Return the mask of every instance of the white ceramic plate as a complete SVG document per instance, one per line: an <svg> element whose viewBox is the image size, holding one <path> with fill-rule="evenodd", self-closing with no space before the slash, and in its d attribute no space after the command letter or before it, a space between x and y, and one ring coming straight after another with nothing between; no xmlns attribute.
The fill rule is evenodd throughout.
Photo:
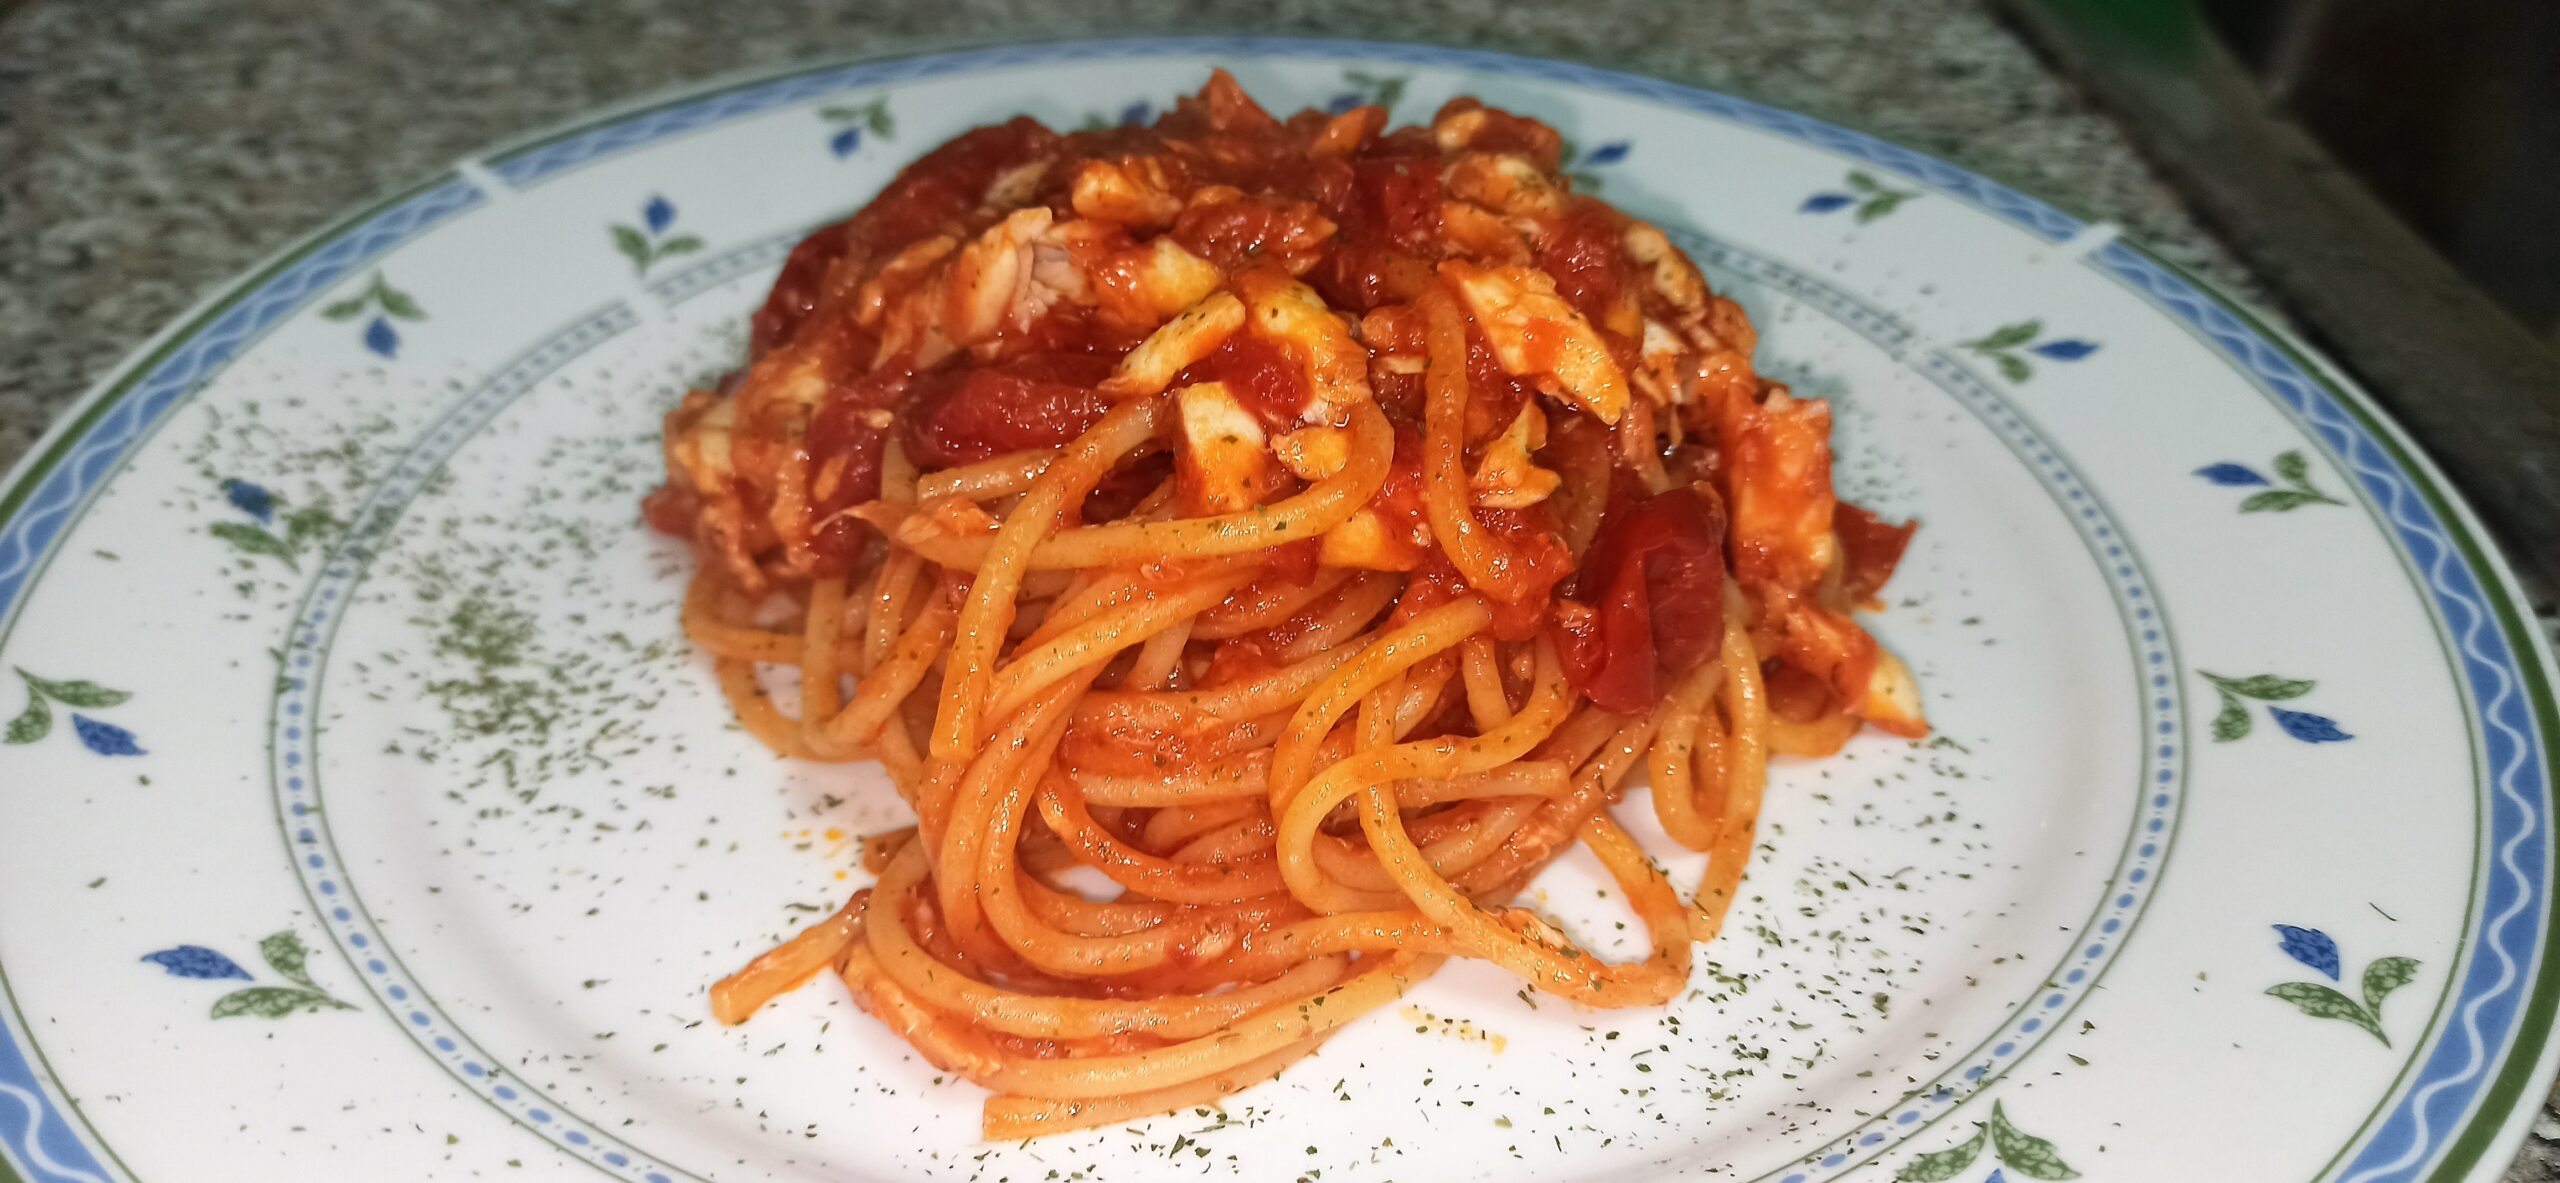
<svg viewBox="0 0 2560 1183"><path fill-rule="evenodd" d="M318 234L161 335L38 446L0 505L0 873L0 1174L33 1180L674 1179L1739 1179L2482 1180L2498 1174L2552 1068L2552 669L2471 517L2392 426L2283 342L2112 234L1943 163L1799 116L1661 82L1550 62L1414 47L1260 40L1087 42L939 54L755 79L620 113L477 159ZM865 201L902 161L966 127L1027 111L1056 124L1143 117L1217 64L1275 107L1384 98L1408 121L1463 93L1540 116L1569 135L1584 185L1669 228L1763 329L1763 369L1837 405L1845 493L1925 524L1876 627L1922 677L1938 737L1919 746L1868 735L1838 759L1779 767L1746 897L1685 998L1664 1011L1590 1012L1527 997L1484 966L1457 966L1228 1108L1022 1145L977 1142L977 1091L941 1078L823 982L734 1031L705 1022L704 986L848 891L851 837L898 821L880 776L777 762L735 727L675 624L686 556L636 525L663 408L741 352L743 319L800 233ZM1631 954L1592 866L1563 863L1537 889L1589 942Z"/></svg>

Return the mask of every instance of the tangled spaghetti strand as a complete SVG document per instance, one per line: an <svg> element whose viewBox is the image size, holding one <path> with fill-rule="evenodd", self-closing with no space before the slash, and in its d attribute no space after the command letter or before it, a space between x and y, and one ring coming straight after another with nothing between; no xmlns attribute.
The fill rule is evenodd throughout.
<svg viewBox="0 0 2560 1183"><path fill-rule="evenodd" d="M1910 676L1851 617L1888 576L1910 532L1838 503L1830 488L1827 409L1753 375L1749 323L1652 229L1568 188L1550 128L1460 99L1425 126L1388 132L1379 108L1274 119L1222 74L1154 126L1060 136L1026 120L970 132L919 160L866 209L803 243L755 319L751 364L668 416L668 482L646 506L651 523L693 541L698 561L681 618L744 729L785 758L881 764L916 821L863 844L874 884L711 989L712 1014L730 1024L824 972L934 1064L986 1087L985 1136L1024 1138L1203 1103L1273 1075L1454 957L1476 958L1586 1007L1655 1006L1677 995L1738 896L1773 754L1827 755L1864 726L1924 733ZM1643 957L1610 964L1511 897L1573 845L1595 856L1648 934ZM1708 858L1703 880L1684 894L1620 825L1613 808L1640 767L1662 832Z"/></svg>

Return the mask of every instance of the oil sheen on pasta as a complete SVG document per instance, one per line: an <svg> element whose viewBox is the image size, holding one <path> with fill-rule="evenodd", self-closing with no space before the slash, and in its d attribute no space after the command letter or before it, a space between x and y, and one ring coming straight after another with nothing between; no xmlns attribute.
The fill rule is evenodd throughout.
<svg viewBox="0 0 2560 1183"><path fill-rule="evenodd" d="M755 317L745 366L667 417L667 482L645 505L650 524L692 542L698 566L683 616L746 727L786 758L882 764L917 821L864 844L877 884L712 990L715 1015L740 1023L772 996L824 971L933 1063L987 1087L986 1136L1013 1139L1193 1106L1268 1077L1453 957L1480 958L1584 1006L1655 1006L1675 996L1736 895L1771 754L1827 756L1867 724L1904 737L1926 733L1913 680L1853 619L1886 582L1911 533L1834 498L1827 409L1755 374L1753 328L1657 230L1569 187L1553 129L1464 98L1392 132L1381 107L1274 118L1222 71L1153 125L1059 134L1027 118L969 131L915 161L860 211L801 242ZM1645 958L1607 964L1510 899L1571 843L1597 855L1650 935ZM1647 807L1673 839L1710 854L1702 883L1669 883L1613 817ZM797 667L797 704L788 712L761 688L769 668ZM1643 804L1619 800L1640 767Z"/></svg>

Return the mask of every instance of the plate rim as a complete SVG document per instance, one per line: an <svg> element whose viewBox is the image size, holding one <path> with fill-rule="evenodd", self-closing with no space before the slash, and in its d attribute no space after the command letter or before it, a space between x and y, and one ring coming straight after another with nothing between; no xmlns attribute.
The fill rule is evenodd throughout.
<svg viewBox="0 0 2560 1183"><path fill-rule="evenodd" d="M1937 189L2032 234L2060 243L2088 222L1964 167L1853 128L1704 87L1575 61L1419 42L1257 35L1147 35L911 42L885 53L841 56L729 72L588 110L495 144L455 165L353 207L225 281L147 338L63 409L0 479L0 640L13 631L30 590L93 499L211 375L229 364L242 342L234 341L173 387L164 406L144 410L130 437L113 445L106 464L57 505L34 504L48 477L79 468L114 410L141 407L135 396L162 368L288 271L441 190L461 189L461 203L432 213L435 222L483 201L469 167L529 157L545 148L732 92L859 71L870 85L905 81L871 73L886 65L962 62L981 69L1002 65L1007 54L1042 63L1179 54L1380 60L1488 71L1583 86L1730 119L1742 112L1770 120L1733 119L1820 149L1843 150ZM2478 583L2488 631L2503 640L2525 704L2525 739L2548 758L2560 729L2551 700L2556 661L2503 554L2455 485L2358 384L2281 328L2152 251L2117 243L2207 310L2219 310L2299 370L2314 395L2324 394L2379 447L2386 463L2433 513L2453 550L2452 565ZM2550 955L2560 935L2560 913L2550 908L2549 829L2543 826L2545 915L2509 1040L2482 1053L2504 1063L2415 1165L2429 1180L2492 1178L2473 1171L2497 1148L2492 1173L2512 1157L2537 1109L2518 1094L2560 1068L2551 1001L2560 997L2560 961ZM61 1117L43 1083L50 1069L0 969L0 1085L34 1085L19 1138L0 1137L0 1177L10 1173L22 1145L35 1152L45 1116ZM2296 428L2328 448L2308 419L2266 391L2258 373L2227 345L2207 342L2252 379ZM2116 271L2089 264L2171 318L2196 323ZM2418 560L2386 513L2380 525L2397 557L2416 575ZM251 332L270 329L343 272L308 287ZM97 1149L131 1175L73 1101L64 1105ZM370 246L355 261L366 262L427 227L421 225ZM33 549L25 544L35 519L55 514L54 533ZM2441 595L2421 577L2427 611L2446 629ZM601 155L592 153L527 178L536 181ZM2538 786L2546 809L2560 794L2560 779ZM2478 953L2486 936L2475 924L2462 955ZM2339 1154L2370 1143L2369 1124ZM31 1073L23 1079L5 1073L12 1059ZM2398 1099L2398 1084L2377 1103L2377 1111ZM712 127L751 112L706 121ZM664 133L630 145L662 142Z"/></svg>

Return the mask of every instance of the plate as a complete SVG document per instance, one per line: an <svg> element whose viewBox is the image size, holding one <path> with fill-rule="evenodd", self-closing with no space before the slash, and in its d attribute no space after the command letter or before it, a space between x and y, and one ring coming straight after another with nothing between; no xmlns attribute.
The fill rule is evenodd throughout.
<svg viewBox="0 0 2560 1183"><path fill-rule="evenodd" d="M2494 1179L2552 1071L2552 663L2472 517L2402 435L2316 361L2115 234L1949 165L1827 124L1724 96L1575 65L1424 47L1285 40L1125 40L1013 46L839 65L737 82L604 116L475 158L314 235L162 333L31 453L0 501L0 923L0 1155L28 1181L602 1177L626 1180L1459 1179ZM903 160L969 126L1027 111L1057 126L1142 119L1220 63L1275 108L1380 100L1409 121L1464 93L1541 117L1570 138L1578 183L1667 228L1761 326L1763 370L1837 405L1844 494L1925 525L1876 629L1919 673L1938 733L1920 745L1868 735L1837 759L1780 766L1742 903L1683 997L1665 1010L1592 1012L1528 995L1485 966L1457 966L1230 1106L1020 1145L979 1142L976 1102L821 983L733 1030L706 1021L706 984L837 901L858 881L851 843L901 814L879 775L779 762L734 726L675 621L687 556L635 524L664 408L743 350L743 320L797 236L867 199ZM1632 954L1594 866L1567 860L1537 881L1537 900L1605 954Z"/></svg>

